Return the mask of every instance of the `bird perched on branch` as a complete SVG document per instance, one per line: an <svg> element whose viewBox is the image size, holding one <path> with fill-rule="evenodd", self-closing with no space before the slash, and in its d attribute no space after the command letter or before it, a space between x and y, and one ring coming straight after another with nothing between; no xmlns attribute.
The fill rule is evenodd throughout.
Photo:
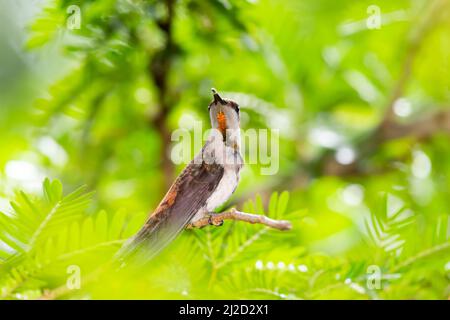
<svg viewBox="0 0 450 320"><path fill-rule="evenodd" d="M239 181L239 174L243 164L240 152L240 124L239 107L237 103L231 100L222 98L213 88L213 100L208 106L212 129L209 137L199 154L191 161L178 177L154 212L150 215L145 224L122 248L117 256L121 260L137 256L148 260L159 252L178 235L180 231L189 226L196 226L196 221L207 221L211 224L219 224L213 218L213 211L228 200L235 190Z"/></svg>

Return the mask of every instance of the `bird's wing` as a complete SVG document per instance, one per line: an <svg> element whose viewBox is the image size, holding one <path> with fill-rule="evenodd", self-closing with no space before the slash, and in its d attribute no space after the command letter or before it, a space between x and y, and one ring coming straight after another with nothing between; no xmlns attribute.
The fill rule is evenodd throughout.
<svg viewBox="0 0 450 320"><path fill-rule="evenodd" d="M199 210L204 207L211 194L214 192L224 173L224 167L216 163L210 164L204 163L198 164L193 161L187 166L174 183L160 204L154 212L148 219L145 224L137 234L125 244L118 254L120 260L124 260L131 257L138 257L144 260L148 260L156 254L175 238L180 231L185 227Z"/></svg>

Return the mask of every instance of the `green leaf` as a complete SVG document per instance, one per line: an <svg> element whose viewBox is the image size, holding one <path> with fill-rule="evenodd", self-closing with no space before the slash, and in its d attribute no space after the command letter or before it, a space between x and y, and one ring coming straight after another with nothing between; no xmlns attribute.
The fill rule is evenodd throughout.
<svg viewBox="0 0 450 320"><path fill-rule="evenodd" d="M282 192L279 198L277 210L277 217L279 217L283 216L286 212L288 206L289 200L289 196L290 196L288 191L283 191L285 192Z"/></svg>

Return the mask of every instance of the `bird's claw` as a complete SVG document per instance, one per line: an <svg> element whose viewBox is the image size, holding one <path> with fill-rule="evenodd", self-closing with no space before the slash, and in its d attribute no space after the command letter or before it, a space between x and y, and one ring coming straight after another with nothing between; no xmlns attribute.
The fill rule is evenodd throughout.
<svg viewBox="0 0 450 320"><path fill-rule="evenodd" d="M213 219L213 215L209 215L208 219L208 223L211 225L218 226L222 226L223 224L223 220L219 221L220 222L215 222Z"/></svg>

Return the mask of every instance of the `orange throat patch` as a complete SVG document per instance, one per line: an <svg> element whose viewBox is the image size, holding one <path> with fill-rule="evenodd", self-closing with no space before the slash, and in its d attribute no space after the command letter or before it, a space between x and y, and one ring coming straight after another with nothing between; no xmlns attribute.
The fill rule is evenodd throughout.
<svg viewBox="0 0 450 320"><path fill-rule="evenodd" d="M226 130L226 117L224 113L219 111L217 115L218 127L224 138L225 140Z"/></svg>

